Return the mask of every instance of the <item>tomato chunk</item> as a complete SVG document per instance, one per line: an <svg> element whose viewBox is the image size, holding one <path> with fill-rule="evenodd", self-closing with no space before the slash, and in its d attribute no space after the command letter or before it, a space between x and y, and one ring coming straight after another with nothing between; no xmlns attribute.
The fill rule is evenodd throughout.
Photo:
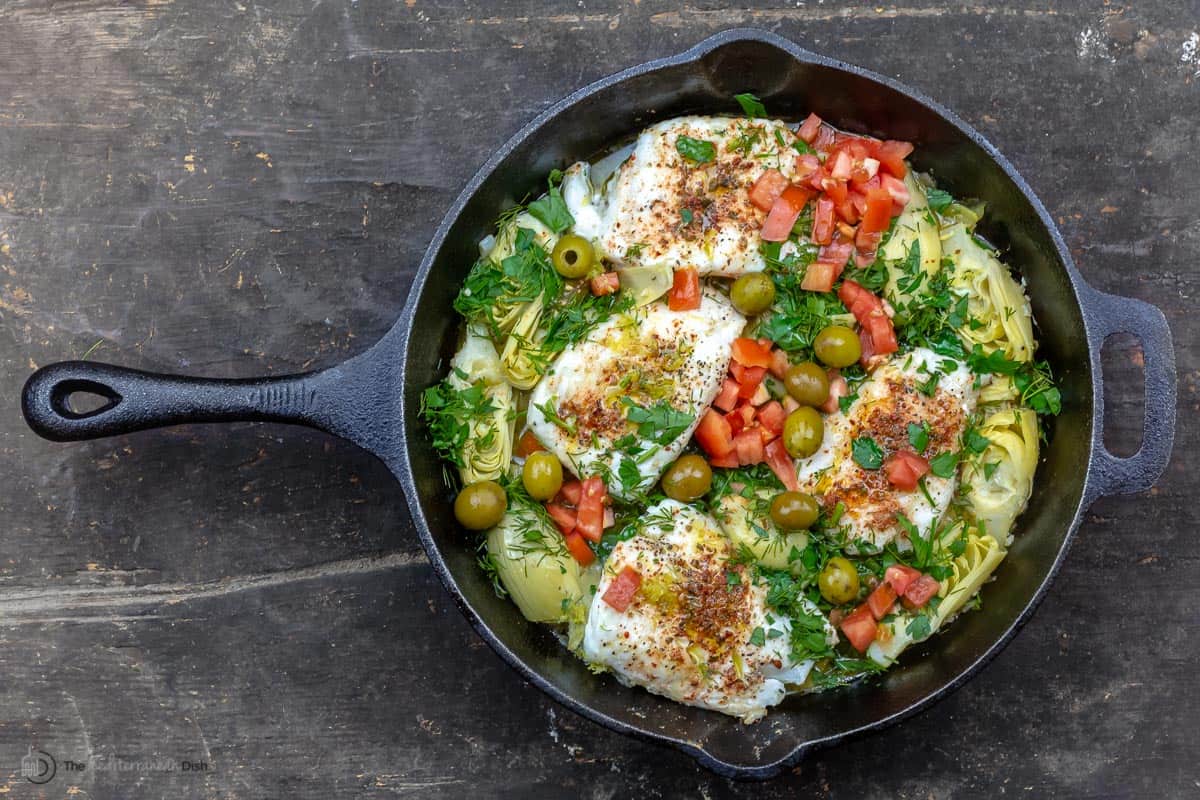
<svg viewBox="0 0 1200 800"><path fill-rule="evenodd" d="M884 467L889 482L897 488L903 491L912 491L916 489L921 478L930 471L930 465L924 458L910 451L899 451L889 456L885 462Z"/></svg>
<svg viewBox="0 0 1200 800"><path fill-rule="evenodd" d="M781 349L774 349L771 354L771 364L768 371L777 378L783 380L787 371L790 366L786 352Z"/></svg>
<svg viewBox="0 0 1200 800"><path fill-rule="evenodd" d="M815 154L808 153L797 156L795 164L795 173L798 180L803 180L817 172L822 167L819 159Z"/></svg>
<svg viewBox="0 0 1200 800"><path fill-rule="evenodd" d="M935 595L940 591L940 583L930 575L923 574L909 585L906 590L904 596L906 607L914 608L921 608Z"/></svg>
<svg viewBox="0 0 1200 800"><path fill-rule="evenodd" d="M914 568L901 564L895 564L886 568L885 575L885 580L892 588L898 596L903 596L908 587L916 580L921 577L922 573Z"/></svg>
<svg viewBox="0 0 1200 800"><path fill-rule="evenodd" d="M603 601L619 613L624 613L632 602L642 583L642 575L631 566L625 566L614 578L602 597Z"/></svg>
<svg viewBox="0 0 1200 800"><path fill-rule="evenodd" d="M764 345L758 340L746 337L738 337L732 344L732 358L739 363L748 367L769 367L772 363L772 357L769 345Z"/></svg>
<svg viewBox="0 0 1200 800"><path fill-rule="evenodd" d="M832 237L832 241L819 249L817 260L823 262L844 266L854 252L853 229L849 228L849 235L840 230Z"/></svg>
<svg viewBox="0 0 1200 800"><path fill-rule="evenodd" d="M907 173L907 167L904 160L912 153L914 148L911 143L902 141L889 140L878 143L875 147L873 155L880 163L882 168L897 178L904 178Z"/></svg>
<svg viewBox="0 0 1200 800"><path fill-rule="evenodd" d="M736 451L732 451L724 457L710 456L708 461L712 467L729 468L735 468L740 466L739 460Z"/></svg>
<svg viewBox="0 0 1200 800"><path fill-rule="evenodd" d="M671 311L681 311L694 310L700 308L701 302L701 292L698 271L692 267L674 270L673 284L668 296L668 305Z"/></svg>
<svg viewBox="0 0 1200 800"><path fill-rule="evenodd" d="M845 280L839 290L839 297L855 317L858 322L871 336L873 354L884 355L897 351L898 345L892 321L886 314L882 301L868 290L851 280Z"/></svg>
<svg viewBox="0 0 1200 800"><path fill-rule="evenodd" d="M763 225L760 235L764 241L781 242L786 241L798 217L811 196L809 191L799 186L789 185L781 194L772 206L767 218Z"/></svg>
<svg viewBox="0 0 1200 800"><path fill-rule="evenodd" d="M710 409L704 416L697 427L694 436L699 445L710 457L719 458L727 456L734 452L733 433L729 422L720 414Z"/></svg>
<svg viewBox="0 0 1200 800"><path fill-rule="evenodd" d="M801 124L797 132L798 136L807 143L812 144L821 128L822 124L822 119L814 113L810 113Z"/></svg>
<svg viewBox="0 0 1200 800"><path fill-rule="evenodd" d="M794 491L799 491L799 483L794 463L784 446L781 439L776 439L765 446L764 453L766 462L787 489Z"/></svg>
<svg viewBox="0 0 1200 800"><path fill-rule="evenodd" d="M843 268L835 264L818 261L810 264L805 268L805 273L801 283L801 288L806 291L823 292L832 291L833 285Z"/></svg>
<svg viewBox="0 0 1200 800"><path fill-rule="evenodd" d="M767 370L763 367L744 367L741 372L741 377L739 381L739 398L749 400L754 396L765 377Z"/></svg>
<svg viewBox="0 0 1200 800"><path fill-rule="evenodd" d="M583 480L581 496L577 508L577 515L575 531L588 540L594 542L599 542L603 532L604 510L604 502L606 498L606 493L603 481L599 476L593 476Z"/></svg>
<svg viewBox="0 0 1200 800"><path fill-rule="evenodd" d="M749 199L752 204L764 211L770 211L774 203L789 185L789 179L776 169L768 169L754 182L749 191Z"/></svg>
<svg viewBox="0 0 1200 800"><path fill-rule="evenodd" d="M555 499L558 502L564 503L577 508L582 496L582 482L578 480L571 480L564 482L558 495Z"/></svg>
<svg viewBox="0 0 1200 800"><path fill-rule="evenodd" d="M522 435L518 442L515 452L516 455L523 458L535 452L544 451L545 448L530 430L526 430Z"/></svg>
<svg viewBox="0 0 1200 800"><path fill-rule="evenodd" d="M739 391L739 383L731 378L725 378L720 391L712 403L714 407L726 412L732 411L737 404Z"/></svg>
<svg viewBox="0 0 1200 800"><path fill-rule="evenodd" d="M581 535L573 532L565 535L564 538L567 548L576 561L583 566L589 566L595 559L595 554L588 545Z"/></svg>
<svg viewBox="0 0 1200 800"><path fill-rule="evenodd" d="M559 504L551 502L546 505L547 511L561 532L565 535L570 533L575 530L576 524L577 516L575 511Z"/></svg>
<svg viewBox="0 0 1200 800"><path fill-rule="evenodd" d="M735 447L740 465L745 466L760 463L764 460L764 446L762 437L758 428L746 428L735 437Z"/></svg>
<svg viewBox="0 0 1200 800"><path fill-rule="evenodd" d="M824 196L817 199L814 211L812 231L810 237L813 243L820 245L828 245L832 243L834 227L834 215L835 201L830 197Z"/></svg>
<svg viewBox="0 0 1200 800"><path fill-rule="evenodd" d="M590 284L591 291L593 295L600 296L611 294L616 292L620 289L619 274L611 271L602 273L591 279Z"/></svg>
<svg viewBox="0 0 1200 800"><path fill-rule="evenodd" d="M868 597L866 603L871 613L877 621L889 613L897 598L897 594L888 582L884 581L877 586Z"/></svg>
<svg viewBox="0 0 1200 800"><path fill-rule="evenodd" d="M892 195L883 187L869 189L866 193L866 206L859 229L859 234L868 233L881 233L889 227L893 209Z"/></svg>
<svg viewBox="0 0 1200 800"><path fill-rule="evenodd" d="M757 414L757 420L765 429L776 435L781 435L787 414L779 401L771 400L760 407Z"/></svg>
<svg viewBox="0 0 1200 800"><path fill-rule="evenodd" d="M848 396L849 392L848 384L847 380L835 371L831 371L830 384L830 393L828 398L818 409L826 413L833 413L840 410L840 398Z"/></svg>
<svg viewBox="0 0 1200 800"><path fill-rule="evenodd" d="M866 605L862 605L840 622L839 627L849 642L858 652L863 653L875 639L877 629L876 622L870 610Z"/></svg>

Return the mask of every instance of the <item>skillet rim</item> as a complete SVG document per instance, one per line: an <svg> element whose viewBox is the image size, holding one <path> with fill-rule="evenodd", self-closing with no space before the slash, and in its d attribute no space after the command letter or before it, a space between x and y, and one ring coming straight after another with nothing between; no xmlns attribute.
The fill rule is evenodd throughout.
<svg viewBox="0 0 1200 800"><path fill-rule="evenodd" d="M401 388L399 401L402 424L398 433L399 461L394 470L403 487L415 527L436 574L477 634L507 663L535 687L575 713L618 733L675 747L696 759L700 764L726 778L768 779L815 751L864 733L885 729L928 708L969 681L1006 646L1029 620L1062 566L1086 508L1098 494L1095 487L1097 432L1102 416L1096 397L1099 354L1092 331L1097 324L1088 313L1081 293L1096 292L1080 275L1055 223L1037 195L1009 161L979 132L938 102L890 77L806 50L776 33L754 28L732 28L707 37L676 55L644 62L599 79L567 95L533 118L493 153L468 182L447 211L431 239L415 275L400 319L401 343L397 371ZM798 742L787 754L767 763L734 763L717 757L697 743L638 727L600 712L557 687L530 667L497 636L468 602L442 556L423 513L409 454L409 399L403 390L415 316L435 261L450 230L485 180L522 144L551 120L590 96L632 78L668 68L693 63L726 45L753 42L783 51L796 61L842 71L877 83L903 95L949 123L984 151L1016 186L1049 235L1059 262L1066 273L1072 297L1082 317L1092 386L1092 409L1087 437L1087 462L1080 497L1057 553L1044 578L1005 633L993 641L975 661L937 689L903 709L878 720L837 733Z"/></svg>

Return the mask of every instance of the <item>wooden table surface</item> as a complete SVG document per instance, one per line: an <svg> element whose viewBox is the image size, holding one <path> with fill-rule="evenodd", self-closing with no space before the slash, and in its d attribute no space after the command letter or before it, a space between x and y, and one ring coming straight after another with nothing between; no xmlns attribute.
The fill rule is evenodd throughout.
<svg viewBox="0 0 1200 800"><path fill-rule="evenodd" d="M920 0L875 6L803 1L732 10L704 2L519 2L515 0L7 0L0 9L0 468L0 795L110 798L573 797L1179 797L1200 794L1197 661L1200 656L1200 505L1196 498L1200 260L1200 33L1200 4L1171 0L1123 5L1072 0L944 6ZM768 785L731 784L698 770L685 755L617 735L575 716L528 687L474 635L435 579L414 534L399 487L380 463L348 444L305 429L269 425L191 426L69 446L41 441L22 425L18 389L36 366L76 357L207 376L247 376L323 367L364 349L393 324L427 240L452 198L491 151L540 110L587 81L741 24L768 28L811 48L901 79L955 109L1010 157L1052 211L1084 274L1097 287L1159 303L1173 326L1179 363L1180 417L1174 460L1155 490L1095 503L1049 596L1023 633L964 689L902 726L825 751ZM1141 429L1140 350L1121 338L1105 352L1114 448L1134 449ZM19 774L30 748L54 755L58 775L38 788Z"/></svg>

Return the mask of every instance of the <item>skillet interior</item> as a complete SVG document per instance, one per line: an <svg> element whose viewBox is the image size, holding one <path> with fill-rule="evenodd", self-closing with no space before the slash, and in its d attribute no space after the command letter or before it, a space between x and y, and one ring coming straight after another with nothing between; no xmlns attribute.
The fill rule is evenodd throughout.
<svg viewBox="0 0 1200 800"><path fill-rule="evenodd" d="M406 354L404 405L414 515L441 575L483 637L530 680L578 711L613 728L673 741L718 771L765 778L813 746L897 719L956 686L1016 630L1056 568L1081 510L1093 429L1091 363L1071 266L1045 213L1025 185L979 136L949 114L872 75L805 52L770 34L734 31L712 38L681 56L630 70L571 96L534 121L482 169L451 212L430 249L408 308L411 325ZM983 589L983 611L967 615L942 634L908 652L899 665L872 682L819 695L790 697L759 724L746 726L721 715L680 706L591 673L541 626L525 621L510 601L498 599L476 563L472 544L454 520L441 468L416 415L420 391L441 378L454 347L457 322L450 304L499 212L528 195L539 193L550 170L590 156L652 122L680 114L737 112L733 93L755 91L773 115L797 119L812 110L841 128L915 142L915 167L932 172L940 184L957 196L985 198L990 208L982 231L1026 277L1040 335L1039 356L1049 360L1063 392L1064 408L1045 447L1029 508L1017 522L1017 539L996 580Z"/></svg>

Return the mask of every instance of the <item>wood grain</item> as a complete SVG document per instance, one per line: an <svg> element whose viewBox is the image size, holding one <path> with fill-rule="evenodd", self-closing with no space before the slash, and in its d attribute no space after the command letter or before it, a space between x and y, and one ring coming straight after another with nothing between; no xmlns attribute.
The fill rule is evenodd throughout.
<svg viewBox="0 0 1200 800"><path fill-rule="evenodd" d="M328 0L10 0L0 10L0 380L7 389L0 421L0 513L0 792L15 797L163 798L496 797L1185 797L1200 791L1196 738L1200 544L1195 477L1200 383L1195 306L1200 280L1200 172L1191 166L1200 143L1200 7L1195 2L963 4L719 3ZM1055 215L1083 273L1098 287L1160 304L1174 329L1180 373L1180 416L1175 458L1159 486L1141 496L1098 501L1041 611L997 660L954 696L900 727L821 754L769 785L731 784L698 771L686 756L609 733L565 711L524 684L474 636L435 580L416 542L399 489L382 465L351 446L306 430L267 425L193 426L80 445L52 445L28 433L19 417L18 388L35 366L72 356L209 376L245 376L327 366L364 349L393 323L426 242L452 197L492 150L541 109L590 80L739 24L770 28L812 49L895 76L955 109L1011 158ZM1130 451L1140 434L1140 350L1123 338L1105 353L1113 449ZM20 759L32 745L59 759L59 775L41 789L20 778ZM106 769L119 762L205 761L206 771ZM64 759L94 765L68 774Z"/></svg>

